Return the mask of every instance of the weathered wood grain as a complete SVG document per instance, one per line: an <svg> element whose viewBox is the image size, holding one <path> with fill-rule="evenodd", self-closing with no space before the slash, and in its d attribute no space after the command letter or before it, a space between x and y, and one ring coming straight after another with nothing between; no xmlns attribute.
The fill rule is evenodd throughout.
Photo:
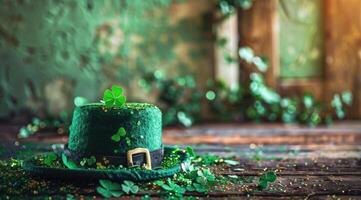
<svg viewBox="0 0 361 200"><path fill-rule="evenodd" d="M197 154L213 154L228 157L233 160L238 160L240 164L232 166L222 164L211 166L212 170L217 174L225 176L232 175L237 175L238 179L244 181L236 184L230 184L225 189L213 190L207 195L196 193L186 193L192 196L211 199L247 199L251 197L257 199L361 199L361 144L359 138L361 130L358 123L338 125L331 127L325 127L312 129L304 127L284 126L274 124L260 125L242 125L218 124L201 125L190 129L165 129L164 134L164 140L167 144L186 142L180 146L184 147L192 143ZM52 143L65 143L68 137L50 132L38 134L22 140L16 139L16 128L5 128L0 127L0 135L5 136L0 138L0 145L14 155L17 151L29 148L37 152L53 150ZM257 191L257 178L268 169L276 171L278 177L268 190ZM98 196L94 190L96 183L83 186L79 183L74 185L77 191L85 196ZM55 195L67 195L59 189L70 183L55 180L52 194L38 194L42 196ZM139 198L146 194L159 200L159 191L149 190L132 197L125 197L124 199ZM297 145L292 145L292 138L309 137L314 139L303 140ZM248 138L250 143L240 143L234 142L234 137ZM205 144L208 138L219 138L210 144ZM222 138L233 139L232 146L225 142ZM354 138L342 140L336 139L340 137L351 137L353 134ZM245 180L254 176L254 181L249 183ZM270 142L258 142L267 137ZM283 138L281 143L273 138ZM323 136L329 139L316 139ZM196 137L200 138L194 142ZM34 194L25 194L31 196Z"/></svg>

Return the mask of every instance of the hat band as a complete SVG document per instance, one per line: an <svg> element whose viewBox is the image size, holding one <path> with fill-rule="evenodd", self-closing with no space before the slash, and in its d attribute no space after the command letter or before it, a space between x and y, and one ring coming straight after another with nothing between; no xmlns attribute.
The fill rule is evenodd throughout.
<svg viewBox="0 0 361 200"><path fill-rule="evenodd" d="M78 162L79 162L84 158L88 158L92 156L96 158L97 162L108 162L113 165L116 166L122 165L123 166L129 166L129 162L127 153L114 156L100 155L85 153L75 152L71 151L65 144L64 148L64 152L67 157ZM150 161L151 161L151 165L153 169L161 166L161 163L163 159L164 155L164 150L163 145L161 148L153 151L149 151ZM137 166L141 166L149 164L149 159L147 162L147 157L148 155L144 153L134 153L136 154L132 154L132 166L129 167Z"/></svg>

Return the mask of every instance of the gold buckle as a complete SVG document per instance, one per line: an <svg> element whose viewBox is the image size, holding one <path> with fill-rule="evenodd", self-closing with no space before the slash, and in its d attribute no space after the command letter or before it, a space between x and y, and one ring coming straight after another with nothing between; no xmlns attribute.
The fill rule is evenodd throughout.
<svg viewBox="0 0 361 200"><path fill-rule="evenodd" d="M127 152L127 156L128 166L130 167L134 166L133 161L133 155L135 154L144 153L146 157L146 163L145 168L149 170L153 169L152 168L150 153L148 149L146 148L137 148L130 150Z"/></svg>

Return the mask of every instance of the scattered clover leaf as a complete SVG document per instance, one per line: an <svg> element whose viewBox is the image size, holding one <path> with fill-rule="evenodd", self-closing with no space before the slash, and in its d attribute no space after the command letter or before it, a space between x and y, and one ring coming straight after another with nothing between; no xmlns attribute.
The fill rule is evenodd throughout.
<svg viewBox="0 0 361 200"><path fill-rule="evenodd" d="M65 154L63 152L62 157L63 164L68 168L71 169L77 169L78 167L73 161L69 160Z"/></svg>
<svg viewBox="0 0 361 200"><path fill-rule="evenodd" d="M123 181L125 182L121 185L123 192L125 192L127 194L131 193L136 194L138 192L139 188L138 186L133 183L135 182L129 181Z"/></svg>
<svg viewBox="0 0 361 200"><path fill-rule="evenodd" d="M269 172L267 172L266 175L266 180L269 182L275 182L277 178L277 176L275 172L271 171Z"/></svg>
<svg viewBox="0 0 361 200"><path fill-rule="evenodd" d="M196 155L192 147L188 146L187 146L185 150L188 155L192 158L195 158L196 156Z"/></svg>
<svg viewBox="0 0 361 200"><path fill-rule="evenodd" d="M104 94L103 95L103 101L105 105L110 107L112 106L121 107L125 104L126 100L126 97L121 94L123 94L123 90L121 87L114 85L113 85L110 91L110 89L105 90Z"/></svg>
<svg viewBox="0 0 361 200"><path fill-rule="evenodd" d="M216 155L206 154L208 155L201 155L199 156L199 160L200 164L208 166L215 164L220 160L220 157Z"/></svg>
<svg viewBox="0 0 361 200"><path fill-rule="evenodd" d="M99 180L100 186L99 185L96 189L98 193L102 195L102 196L106 198L115 197L120 197L123 193L121 190L122 188L120 184L107 180Z"/></svg>
<svg viewBox="0 0 361 200"><path fill-rule="evenodd" d="M194 165L190 162L185 162L181 163L182 172L183 171L187 173L194 171L195 169Z"/></svg>
<svg viewBox="0 0 361 200"><path fill-rule="evenodd" d="M111 139L116 142L119 142L123 136L124 137L126 134L126 132L124 128L122 127L120 128L119 128L116 134L112 135Z"/></svg>
<svg viewBox="0 0 361 200"><path fill-rule="evenodd" d="M54 153L51 153L47 154L44 158L44 164L48 166L51 166L57 158L57 155Z"/></svg>
<svg viewBox="0 0 361 200"><path fill-rule="evenodd" d="M188 173L188 177L191 181L191 183L187 185L186 189L188 190L186 191L194 191L202 193L204 193L208 192L211 188L211 187L215 185L216 179L215 175L208 169L199 169Z"/></svg>
<svg viewBox="0 0 361 200"><path fill-rule="evenodd" d="M266 189L268 186L268 184L276 181L277 177L276 173L272 171L269 171L264 174L259 178L258 187L261 190Z"/></svg>

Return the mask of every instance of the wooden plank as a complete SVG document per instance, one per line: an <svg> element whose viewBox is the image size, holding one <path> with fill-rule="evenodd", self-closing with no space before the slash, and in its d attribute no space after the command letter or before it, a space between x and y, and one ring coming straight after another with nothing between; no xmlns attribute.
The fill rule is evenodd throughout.
<svg viewBox="0 0 361 200"><path fill-rule="evenodd" d="M306 174L316 176L341 176L350 175L361 176L361 158L356 159L352 158L345 159L345 158L332 159L326 158L302 159L294 159L272 160L261 160L257 161L248 159L241 158L243 159L236 159L240 161L240 164L236 166L228 166L224 165L214 166L215 170L220 172L220 174L229 175L255 176L260 174L267 170L276 170L278 175L283 176L301 176Z"/></svg>
<svg viewBox="0 0 361 200"><path fill-rule="evenodd" d="M229 136L213 135L201 135L185 137L183 136L177 136L165 134L163 138L164 143L172 145L183 144L201 144L199 143L208 144L222 144L226 145L243 144L265 144L263 145L272 144L288 144L292 145L307 144L312 144L316 143L321 144L331 144L329 143L338 144L359 144L361 141L361 135L348 134L338 135L339 134L333 135L303 135L281 136L283 135L275 136L264 136L260 138L259 136L247 136L233 135Z"/></svg>
<svg viewBox="0 0 361 200"><path fill-rule="evenodd" d="M344 90L349 90L353 92L354 98L354 102L351 110L351 116L361 118L361 77L360 79L361 71L361 0L347 0L347 4L344 0L325 0L325 9L324 13L325 23L325 41L326 65L325 69L326 85L325 91L327 100L332 99L333 95Z"/></svg>
<svg viewBox="0 0 361 200"><path fill-rule="evenodd" d="M278 52L277 22L277 0L254 0L251 9L247 10L240 10L238 15L239 19L239 34L240 38L239 45L240 47L244 46L248 46L252 48L257 55L265 56L268 60L269 67L265 75L266 81L271 87L275 87L277 83L276 79L278 72L279 59ZM245 63L241 63L241 80L244 81L248 80L250 72L255 71L252 66L247 66Z"/></svg>

